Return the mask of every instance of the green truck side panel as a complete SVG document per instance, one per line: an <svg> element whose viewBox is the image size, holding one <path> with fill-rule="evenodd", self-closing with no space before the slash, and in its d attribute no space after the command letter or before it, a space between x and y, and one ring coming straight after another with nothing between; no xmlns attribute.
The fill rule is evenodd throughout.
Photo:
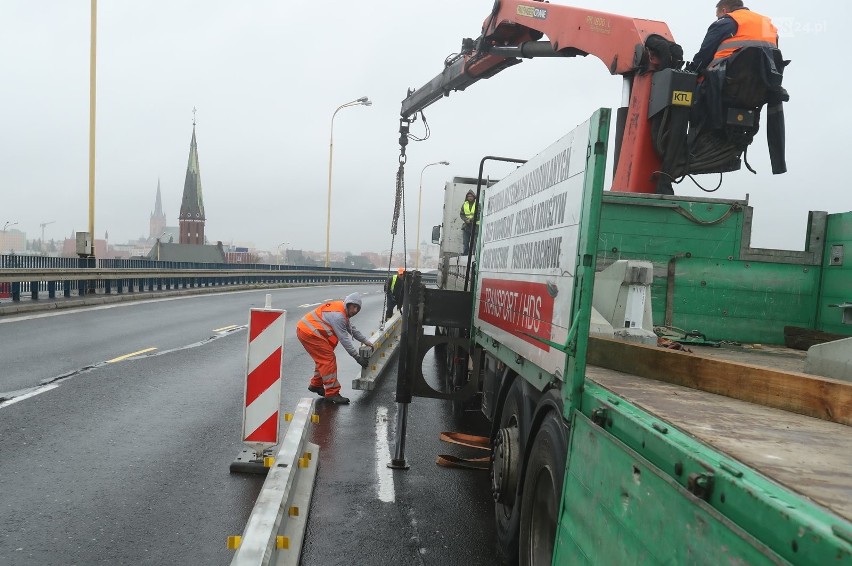
<svg viewBox="0 0 852 566"><path fill-rule="evenodd" d="M654 324L665 325L669 262L674 258L675 272L671 325L689 331L698 330L708 338L751 343L784 344L783 326L796 326L852 335L852 326L840 324L840 310L827 306L852 300L852 213L828 215L823 266L758 260L742 257L750 239L743 204L735 201L711 202L682 199L654 199L610 193L604 198L597 258L599 268L619 259L643 259L654 263L655 276L652 292ZM844 245L849 257L841 266L828 265L831 245Z"/></svg>
<svg viewBox="0 0 852 566"><path fill-rule="evenodd" d="M564 484L564 503L553 564L574 564L576 558L596 564L703 564L716 566L722 564L773 564L786 563L703 501L694 496L639 455L593 424L581 413L574 418L569 465Z"/></svg>
<svg viewBox="0 0 852 566"><path fill-rule="evenodd" d="M693 259L682 258L676 263L672 326L703 332L707 338L779 344L784 342L783 327L787 325L811 328L815 322L815 301L819 288L819 269L796 265L738 261ZM655 321L664 319L666 303L666 280L662 278L658 286L662 287L662 296L654 295ZM721 327L711 332L707 329Z"/></svg>
<svg viewBox="0 0 852 566"><path fill-rule="evenodd" d="M736 564L736 557L752 556L738 563L772 563L852 565L852 524L801 496L612 393L594 382L585 382L583 409L573 420L557 546L553 564L561 566L583 561L598 564L644 563L693 564ZM699 474L712 478L712 487L704 502L686 491L690 477ZM699 548L703 554L690 554ZM589 424L596 417L599 424ZM597 544L606 539L609 545Z"/></svg>
<svg viewBox="0 0 852 566"><path fill-rule="evenodd" d="M843 214L829 215L826 234L821 294L818 314L819 328L825 331L834 333L847 334L849 326L841 324L841 314L840 309L828 306L833 304L852 303L852 211ZM838 265L830 261L831 248L838 245L843 246L844 256L842 263Z"/></svg>

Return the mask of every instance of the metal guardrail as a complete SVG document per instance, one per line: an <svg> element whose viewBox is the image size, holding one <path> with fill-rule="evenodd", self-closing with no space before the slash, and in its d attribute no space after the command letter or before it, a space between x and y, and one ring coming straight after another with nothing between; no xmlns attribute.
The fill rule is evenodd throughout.
<svg viewBox="0 0 852 566"><path fill-rule="evenodd" d="M385 322L384 326L375 331L369 338L376 348L370 355L369 364L366 368L362 368L360 374L352 382L352 388L358 390L373 390L378 379L386 368L389 361L397 351L399 347L401 334L401 316L399 312L395 312L393 316ZM364 355L363 347L361 354Z"/></svg>
<svg viewBox="0 0 852 566"><path fill-rule="evenodd" d="M99 281L139 279L143 280L158 279L181 279L216 280L243 278L249 280L264 282L275 282L311 278L320 281L342 281L353 280L382 282L387 278L384 272L378 272L340 271L336 272L312 270L295 270L283 272L261 272L237 268L212 270L204 269L110 269L97 268L93 269L0 269L0 283L89 280Z"/></svg>
<svg viewBox="0 0 852 566"><path fill-rule="evenodd" d="M319 446L307 441L308 426L319 419L313 413L314 399L302 398L292 416L288 430L281 443L281 448L269 472L241 537L230 537L228 547L238 547L230 565L235 566L299 565L302 543L317 470Z"/></svg>
<svg viewBox="0 0 852 566"><path fill-rule="evenodd" d="M56 258L37 256L0 255L0 299L4 295L10 296L14 302L20 300L21 294L30 294L33 300L38 300L40 292L47 292L50 299L55 298L57 291L69 298L73 294L81 296L94 292L104 294L200 287L257 284L365 283L381 283L387 278L387 272L373 270L261 264L226 264L143 260L128 260L77 258Z"/></svg>

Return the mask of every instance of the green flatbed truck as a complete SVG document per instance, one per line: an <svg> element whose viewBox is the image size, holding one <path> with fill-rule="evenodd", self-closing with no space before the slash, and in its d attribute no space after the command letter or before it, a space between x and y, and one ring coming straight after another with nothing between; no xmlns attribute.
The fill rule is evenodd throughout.
<svg viewBox="0 0 852 566"><path fill-rule="evenodd" d="M840 306L852 299L852 266L842 261L842 250L852 245L852 214L811 213L807 250L798 253L750 248L751 208L741 201L603 192L610 110L603 109L500 182L481 190L482 212L476 251L464 290L426 288L415 275L407 285L397 401L407 403L415 396L473 400L492 423L491 479L500 554L508 564L852 564L852 382L804 373L805 353L783 347L786 327L804 327L837 335L852 335ZM628 269L622 287L634 296L619 312L610 335L592 334L603 287L594 285L607 266L621 260L639 262ZM425 386L418 362L433 347L445 348L452 373L444 391ZM678 351L634 339L650 316L656 328L699 330ZM435 337L422 331L434 324Z"/></svg>

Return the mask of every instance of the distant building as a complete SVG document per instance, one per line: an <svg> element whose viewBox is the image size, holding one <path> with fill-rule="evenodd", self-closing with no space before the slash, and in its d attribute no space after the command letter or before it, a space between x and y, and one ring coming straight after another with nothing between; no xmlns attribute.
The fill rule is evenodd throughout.
<svg viewBox="0 0 852 566"><path fill-rule="evenodd" d="M159 239L166 229L167 221L163 210L162 203L160 183L159 178L158 180L154 211L150 214L149 233L149 239Z"/></svg>
<svg viewBox="0 0 852 566"><path fill-rule="evenodd" d="M182 201L179 217L180 244L204 245L205 241L204 231L206 218L204 210L203 197L195 129L195 122L193 119L193 126L191 143Z"/></svg>
<svg viewBox="0 0 852 566"><path fill-rule="evenodd" d="M0 232L0 254L8 254L12 252L18 253L26 251L26 233L16 229L8 229Z"/></svg>
<svg viewBox="0 0 852 566"><path fill-rule="evenodd" d="M204 263L226 263L225 253L221 241L214 245L205 245L173 243L165 243L157 240L148 254L146 258L161 261L187 262Z"/></svg>

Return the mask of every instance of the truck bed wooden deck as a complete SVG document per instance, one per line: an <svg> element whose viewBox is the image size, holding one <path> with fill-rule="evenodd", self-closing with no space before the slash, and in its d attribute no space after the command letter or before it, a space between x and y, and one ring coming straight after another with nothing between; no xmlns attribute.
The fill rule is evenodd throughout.
<svg viewBox="0 0 852 566"><path fill-rule="evenodd" d="M852 521L852 427L662 381L591 365L586 370L587 378L761 473L778 483L847 519ZM789 356L780 360L786 364L796 356ZM728 357L724 352L715 352L713 356Z"/></svg>

